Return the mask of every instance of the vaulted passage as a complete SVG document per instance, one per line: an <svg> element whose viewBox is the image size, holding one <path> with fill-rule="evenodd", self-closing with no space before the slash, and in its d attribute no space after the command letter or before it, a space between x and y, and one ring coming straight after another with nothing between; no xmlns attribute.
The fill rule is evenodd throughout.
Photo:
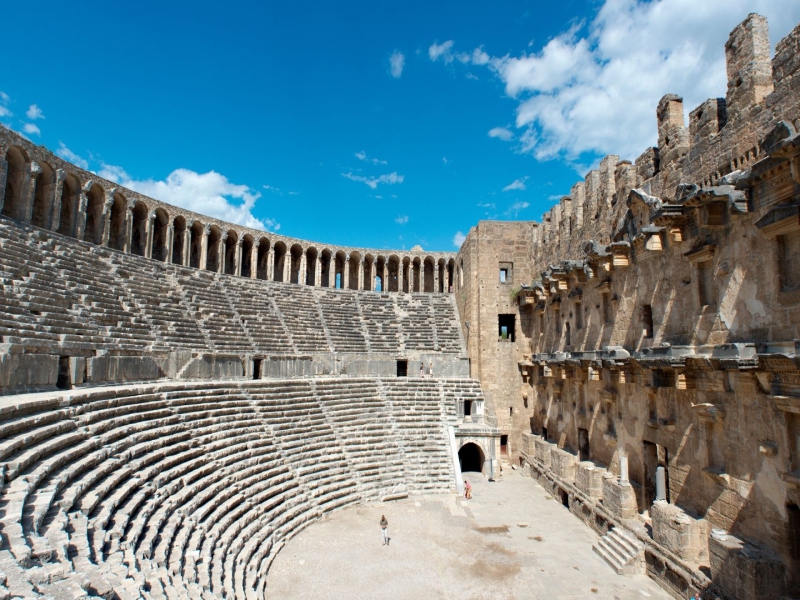
<svg viewBox="0 0 800 600"><path fill-rule="evenodd" d="M482 472L484 461L484 454L478 445L471 443L467 443L460 449L458 454L461 467L461 472Z"/></svg>

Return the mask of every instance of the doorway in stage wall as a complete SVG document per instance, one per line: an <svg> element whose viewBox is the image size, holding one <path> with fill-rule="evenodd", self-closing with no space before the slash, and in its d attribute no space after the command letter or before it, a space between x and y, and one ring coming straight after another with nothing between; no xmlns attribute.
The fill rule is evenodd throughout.
<svg viewBox="0 0 800 600"><path fill-rule="evenodd" d="M482 472L485 458L483 452L479 446L473 443L466 443L459 451L458 455L462 473L467 472Z"/></svg>

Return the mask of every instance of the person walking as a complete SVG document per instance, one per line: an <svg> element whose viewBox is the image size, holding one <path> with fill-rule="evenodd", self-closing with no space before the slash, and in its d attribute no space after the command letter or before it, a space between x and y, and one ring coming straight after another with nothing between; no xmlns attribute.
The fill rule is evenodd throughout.
<svg viewBox="0 0 800 600"><path fill-rule="evenodd" d="M388 522L385 516L383 514L380 522L380 526L382 531L383 545L389 545L390 538L388 536Z"/></svg>
<svg viewBox="0 0 800 600"><path fill-rule="evenodd" d="M465 479L464 483L464 487L465 499L469 500L470 499L472 498L472 486Z"/></svg>

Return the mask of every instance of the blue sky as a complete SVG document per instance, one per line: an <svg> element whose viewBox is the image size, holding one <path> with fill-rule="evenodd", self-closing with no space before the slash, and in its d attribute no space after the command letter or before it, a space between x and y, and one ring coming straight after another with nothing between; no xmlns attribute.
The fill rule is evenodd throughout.
<svg viewBox="0 0 800 600"><path fill-rule="evenodd" d="M770 17L772 44L800 21L798 0L602 0L560 2L245 3L139 2L126 7L81 1L79 9L60 2L38 2L35 16L23 2L3 7L5 60L0 75L0 122L98 173L163 200L204 213L302 238L356 246L455 250L461 237L481 218L536 220L602 156L611 152L632 160L656 139L655 105L665 92L682 94L688 111L708 97L725 95L724 43L730 30L751 11Z"/></svg>

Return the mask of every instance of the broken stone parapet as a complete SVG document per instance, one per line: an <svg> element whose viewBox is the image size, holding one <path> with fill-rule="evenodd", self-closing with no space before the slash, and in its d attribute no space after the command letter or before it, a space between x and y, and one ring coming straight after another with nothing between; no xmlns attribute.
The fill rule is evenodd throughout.
<svg viewBox="0 0 800 600"><path fill-rule="evenodd" d="M551 449L551 467L554 473L563 480L569 482L573 482L575 478L576 469L578 461L577 456L565 450L555 447Z"/></svg>
<svg viewBox="0 0 800 600"><path fill-rule="evenodd" d="M575 484L578 489L592 499L599 500L603 498L603 477L607 470L590 461L584 461L577 464L575 479Z"/></svg>
<svg viewBox="0 0 800 600"><path fill-rule="evenodd" d="M618 481L616 476L610 472L606 472L603 477L603 486L602 490L603 498L603 505L617 517L622 520L635 518L638 514L638 507L635 487L629 483L625 483Z"/></svg>
<svg viewBox="0 0 800 600"><path fill-rule="evenodd" d="M555 444L548 442L542 438L537 436L534 441L535 447L535 459L545 468L551 468L551 450L557 448Z"/></svg>
<svg viewBox="0 0 800 600"><path fill-rule="evenodd" d="M714 582L726 592L739 600L776 600L785 594L785 567L778 556L766 548L756 546L720 530L714 530L709 538L708 545L712 578Z"/></svg>
<svg viewBox="0 0 800 600"><path fill-rule="evenodd" d="M707 521L691 516L680 508L664 501L656 501L650 508L654 540L687 562L707 564L708 558L708 526Z"/></svg>

